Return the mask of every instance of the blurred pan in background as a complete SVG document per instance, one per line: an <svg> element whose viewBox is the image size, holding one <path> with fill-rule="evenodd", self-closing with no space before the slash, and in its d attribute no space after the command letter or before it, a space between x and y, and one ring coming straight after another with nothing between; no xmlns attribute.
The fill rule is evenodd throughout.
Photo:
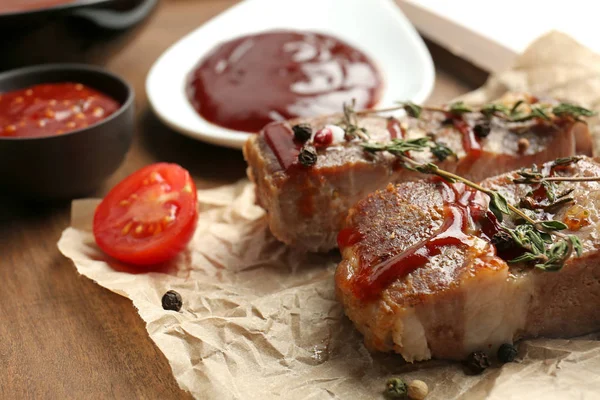
<svg viewBox="0 0 600 400"><path fill-rule="evenodd" d="M126 32L144 20L157 5L158 0L0 0L0 53L4 56L0 57L0 72L29 65L59 62L77 62L103 64L103 56L112 52L102 52L102 48L109 48L127 36Z"/></svg>

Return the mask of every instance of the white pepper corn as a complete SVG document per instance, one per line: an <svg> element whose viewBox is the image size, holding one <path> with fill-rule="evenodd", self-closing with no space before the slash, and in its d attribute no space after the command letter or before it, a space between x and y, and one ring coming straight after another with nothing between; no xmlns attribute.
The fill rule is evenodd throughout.
<svg viewBox="0 0 600 400"><path fill-rule="evenodd" d="M420 380L412 380L407 386L407 393L409 398L413 400L424 400L427 395L429 391L428 387L426 383Z"/></svg>

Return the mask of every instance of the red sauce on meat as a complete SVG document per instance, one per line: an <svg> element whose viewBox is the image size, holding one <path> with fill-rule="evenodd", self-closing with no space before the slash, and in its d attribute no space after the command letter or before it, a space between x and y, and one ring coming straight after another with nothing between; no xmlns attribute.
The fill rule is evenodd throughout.
<svg viewBox="0 0 600 400"><path fill-rule="evenodd" d="M293 165L298 163L298 156L301 148L301 144L295 141L293 132L289 124L281 122L274 122L265 126L261 133L264 137L267 144L273 152L283 170L287 170Z"/></svg>
<svg viewBox="0 0 600 400"><path fill-rule="evenodd" d="M365 265L362 261L358 271L352 282L352 289L355 295L362 300L369 300L377 297L387 287L396 280L405 276L419 268L424 267L432 257L439 255L445 246L462 246L466 247L472 244L473 235L485 235L489 240L497 232L498 226L493 214L485 209L475 200L478 192L462 185L456 184L449 184L444 181L440 181L440 187L444 202L443 216L444 220L441 226L433 236L412 246L401 253L389 258L371 265ZM338 237L338 243L341 248L360 242L360 236L355 232L346 229L341 231Z"/></svg>
<svg viewBox="0 0 600 400"><path fill-rule="evenodd" d="M345 248L353 245L359 242L362 238L359 232L357 232L351 228L344 228L338 233L337 240L338 246L341 250Z"/></svg>
<svg viewBox="0 0 600 400"><path fill-rule="evenodd" d="M461 161L461 164L468 166L474 163L481 155L483 151L481 145L472 128L465 120L460 117L454 117L450 117L454 126L462 136L462 145L466 155Z"/></svg>
<svg viewBox="0 0 600 400"><path fill-rule="evenodd" d="M2 0L0 3L0 13L16 12L23 11L27 11L39 9L43 9L65 4L73 3L77 0Z"/></svg>
<svg viewBox="0 0 600 400"><path fill-rule="evenodd" d="M401 139L405 138L406 134L406 133L402 126L398 120L392 117L387 119L387 129L390 135L390 138L393 139L399 138Z"/></svg>
<svg viewBox="0 0 600 400"><path fill-rule="evenodd" d="M120 108L120 104L110 97L82 84L76 83L51 83L38 85L15 91L0 94L0 137L38 137L62 134L92 125L108 117Z"/></svg>
<svg viewBox="0 0 600 400"><path fill-rule="evenodd" d="M344 102L356 101L356 109L371 108L378 102L382 87L382 78L371 60L364 54L350 45L332 36L310 32L272 31L242 37L223 43L209 53L191 73L188 89L188 97L199 114L208 121L227 128L252 132L257 132L268 123L298 117L309 117L341 111Z"/></svg>

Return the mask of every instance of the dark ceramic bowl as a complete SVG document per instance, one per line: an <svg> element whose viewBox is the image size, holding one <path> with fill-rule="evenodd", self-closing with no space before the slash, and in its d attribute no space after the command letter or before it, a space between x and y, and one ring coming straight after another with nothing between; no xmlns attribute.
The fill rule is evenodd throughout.
<svg viewBox="0 0 600 400"><path fill-rule="evenodd" d="M130 146L134 130L134 93L132 88L122 79L100 68L85 65L71 64L54 64L26 68L0 73L0 92L12 91L43 83L70 82L78 82L96 89L120 102L121 108L106 119L86 128L59 135L32 138L0 137L0 191L35 199L47 199L70 198L89 194L114 172L122 162Z"/></svg>

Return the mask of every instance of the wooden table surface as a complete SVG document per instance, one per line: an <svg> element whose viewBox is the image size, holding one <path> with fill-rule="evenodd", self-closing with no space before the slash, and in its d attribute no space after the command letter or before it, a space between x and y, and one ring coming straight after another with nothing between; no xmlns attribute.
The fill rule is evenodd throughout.
<svg viewBox="0 0 600 400"><path fill-rule="evenodd" d="M0 399L40 398L74 399L115 398L125 399L142 398L190 398L188 394L178 388L166 359L148 337L143 322L129 300L115 294L78 275L73 265L58 252L56 245L61 233L69 224L70 202L47 204L25 203L5 195L0 200L0 280L1 284L0 319ZM149 110L144 88L146 74L157 57L169 46L185 34L236 2L232 0L163 0L153 14L141 25L125 33L110 34L90 32L85 26L69 27L63 22L50 23L14 40L0 41L1 70L31 63L58 61L82 61L103 65L128 80L135 87L138 125L133 145L124 163L111 179L92 196L101 196L120 179L142 166L158 161L177 162L191 171L200 189L230 183L244 176L246 167L240 152L216 147L191 140L172 131L160 123ZM436 86L429 102L436 103L450 99L471 89L482 81L484 75L434 45L430 45L437 68ZM46 44L49 37L55 44Z"/></svg>

